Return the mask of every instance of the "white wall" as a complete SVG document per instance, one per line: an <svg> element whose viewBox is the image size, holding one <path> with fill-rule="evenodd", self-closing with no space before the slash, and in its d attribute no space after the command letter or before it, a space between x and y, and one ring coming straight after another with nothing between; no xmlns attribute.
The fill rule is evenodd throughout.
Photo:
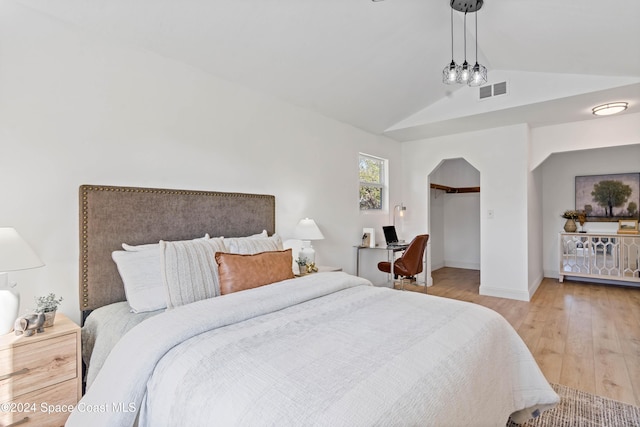
<svg viewBox="0 0 640 427"><path fill-rule="evenodd" d="M543 175L541 169L537 169L528 173L528 192L527 196L528 200L527 225L528 277L529 296L533 295L544 278L543 269L544 250L543 231L544 227L543 216Z"/></svg>
<svg viewBox="0 0 640 427"><path fill-rule="evenodd" d="M60 310L78 321L78 186L82 184L120 185L244 192L275 194L277 231L288 238L300 217L314 217L327 239L315 242L318 264L340 266L347 272L355 271L354 245L360 242L362 226L380 227L389 221L389 213L361 216L358 207L358 151L389 159L392 204L401 185L399 144L210 76L198 70L146 52L130 50L107 42L11 2L0 2L0 147L0 167L2 171L0 225L15 227L33 247L47 265L39 270L10 273L10 280L19 281L23 310L30 308L34 296L53 292L65 298Z"/></svg>
<svg viewBox="0 0 640 427"><path fill-rule="evenodd" d="M433 234L430 238L433 242L431 248L432 266L433 270L444 266L457 268L480 269L480 193L468 193L452 194L439 190L431 189L431 202L430 209L431 213L430 230ZM430 182L451 187L475 187L480 186L480 173L464 159L446 159L430 176Z"/></svg>
<svg viewBox="0 0 640 427"><path fill-rule="evenodd" d="M575 208L575 176L636 172L640 172L640 144L593 149L583 150L554 154L546 159L540 167L543 179L543 188L544 272L546 277L558 278L559 272L559 240L558 233L562 231L565 220L559 216L566 210ZM584 230L597 232L601 231L614 232L619 228L617 222L587 222Z"/></svg>
<svg viewBox="0 0 640 427"><path fill-rule="evenodd" d="M558 255L558 235L565 221L559 216L564 210L575 208L575 176L640 171L640 113L605 117L592 120L533 128L531 132L532 141L530 159L530 169L542 171L542 192L543 268L545 277L557 278L559 267L557 259ZM614 232L618 227L614 223L586 223L585 230Z"/></svg>
<svg viewBox="0 0 640 427"><path fill-rule="evenodd" d="M570 152L576 150L638 144L640 143L640 113L624 114L616 116L606 116L591 120L532 128L531 133L532 143L530 155L530 170L536 169L552 153Z"/></svg>
<svg viewBox="0 0 640 427"><path fill-rule="evenodd" d="M480 294L506 297L525 300L529 299L528 286L527 221L527 207L529 131L525 124L507 127L408 142L402 145L403 161L404 197L415 209L413 220L406 225L416 234L429 230L430 225L429 210L430 201L428 176L444 159L463 158L480 172L480 191L481 273ZM487 219L487 210L494 210L495 219Z"/></svg>

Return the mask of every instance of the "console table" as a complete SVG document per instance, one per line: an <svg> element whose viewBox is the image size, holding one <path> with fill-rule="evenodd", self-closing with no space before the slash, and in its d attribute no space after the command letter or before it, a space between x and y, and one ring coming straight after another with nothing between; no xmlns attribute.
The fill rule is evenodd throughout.
<svg viewBox="0 0 640 427"><path fill-rule="evenodd" d="M605 233L560 233L559 270L559 281L562 282L565 276L583 277L640 283L640 235Z"/></svg>

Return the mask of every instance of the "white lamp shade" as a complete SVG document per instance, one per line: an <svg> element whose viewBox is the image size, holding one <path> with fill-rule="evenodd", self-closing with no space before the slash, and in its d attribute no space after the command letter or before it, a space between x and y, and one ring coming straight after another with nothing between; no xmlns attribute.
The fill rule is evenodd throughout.
<svg viewBox="0 0 640 427"><path fill-rule="evenodd" d="M40 267L44 265L38 256L29 245L18 233L14 228L8 227L0 227L0 272L22 270Z"/></svg>
<svg viewBox="0 0 640 427"><path fill-rule="evenodd" d="M296 227L294 231L294 238L302 240L319 240L324 239L324 236L313 219L305 218L300 220Z"/></svg>

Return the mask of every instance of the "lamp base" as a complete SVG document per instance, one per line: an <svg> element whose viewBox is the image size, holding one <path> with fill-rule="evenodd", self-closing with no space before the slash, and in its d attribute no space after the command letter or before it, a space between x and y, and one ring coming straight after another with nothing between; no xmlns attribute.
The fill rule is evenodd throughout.
<svg viewBox="0 0 640 427"><path fill-rule="evenodd" d="M306 259L306 263L309 264L315 264L315 251L311 245L311 242L307 240L303 240L303 245L299 253L299 258L302 259Z"/></svg>
<svg viewBox="0 0 640 427"><path fill-rule="evenodd" d="M8 274L5 272L0 274L0 336L9 333L13 328L15 321L18 317L20 301L20 294L15 288L15 283L12 287L8 283Z"/></svg>

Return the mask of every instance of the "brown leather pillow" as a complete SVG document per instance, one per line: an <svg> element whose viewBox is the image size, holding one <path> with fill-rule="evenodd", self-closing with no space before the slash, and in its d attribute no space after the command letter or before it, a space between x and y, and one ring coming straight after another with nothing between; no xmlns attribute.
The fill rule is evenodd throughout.
<svg viewBox="0 0 640 427"><path fill-rule="evenodd" d="M283 251L275 251L263 252L251 255L215 252L215 260L218 265L220 292L222 295L253 288L269 284L294 277L292 270L292 250L288 249Z"/></svg>

